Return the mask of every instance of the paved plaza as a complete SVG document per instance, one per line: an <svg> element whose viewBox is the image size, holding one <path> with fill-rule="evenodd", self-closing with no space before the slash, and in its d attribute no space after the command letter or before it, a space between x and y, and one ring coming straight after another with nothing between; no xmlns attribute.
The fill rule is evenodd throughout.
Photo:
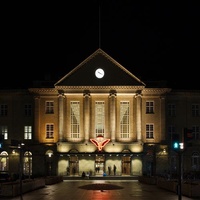
<svg viewBox="0 0 200 200"><path fill-rule="evenodd" d="M48 185L43 188L25 194L24 193L22 197L6 198L1 197L2 200L6 199L15 200L75 200L147 200L151 199L158 200L178 200L178 196L174 193L161 189L154 185L143 184L135 180L75 180L64 180L63 182L56 184L52 185ZM182 195L182 200L191 200L195 198L189 198Z"/></svg>

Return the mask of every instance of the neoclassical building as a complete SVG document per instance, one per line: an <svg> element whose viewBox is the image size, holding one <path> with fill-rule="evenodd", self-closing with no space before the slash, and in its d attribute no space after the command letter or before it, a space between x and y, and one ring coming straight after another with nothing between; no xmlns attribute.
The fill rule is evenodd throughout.
<svg viewBox="0 0 200 200"><path fill-rule="evenodd" d="M80 176L83 171L95 176L101 176L104 172L108 175L131 176L138 176L143 174L152 175L158 175L166 172L177 173L177 153L172 147L174 133L182 137L184 128L193 129L193 139L182 152L184 165L184 172L191 172L200 173L200 90L176 90L166 87L161 87L158 83L153 85L145 83L134 75L114 59L101 49L97 50L57 82L46 84L42 83L27 90L23 89L17 90L0 90L0 132L2 136L0 156L0 170L9 172L17 175L21 166L25 176L58 175L71 175Z"/></svg>

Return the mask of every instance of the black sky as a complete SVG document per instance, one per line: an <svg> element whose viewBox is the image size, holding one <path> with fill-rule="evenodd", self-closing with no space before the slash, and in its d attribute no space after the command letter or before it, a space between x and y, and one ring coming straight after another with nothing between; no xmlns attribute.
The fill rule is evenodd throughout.
<svg viewBox="0 0 200 200"><path fill-rule="evenodd" d="M68 1L64 2L48 1L43 1L39 3L34 1L20 2L12 1L1 3L1 81L0 79L1 88L14 87L22 88L30 86L33 80L43 80L46 74L51 74L52 79L58 80L62 77L100 47L107 53L122 65L143 81L152 80L167 80L170 86L185 89L191 88L200 89L199 78L200 56L200 32L199 28L200 16L198 1L184 1L179 3L175 1L147 1L147 2L128 0L89 0L87 1ZM100 6L100 16L99 13L99 4Z"/></svg>

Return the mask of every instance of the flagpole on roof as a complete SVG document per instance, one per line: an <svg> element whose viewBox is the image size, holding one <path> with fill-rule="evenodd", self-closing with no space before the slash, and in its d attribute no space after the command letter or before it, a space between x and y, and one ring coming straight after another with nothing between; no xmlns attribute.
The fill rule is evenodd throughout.
<svg viewBox="0 0 200 200"><path fill-rule="evenodd" d="M100 11L101 13L100 4L100 0L99 2L99 48L101 48L101 21L100 18L101 16L100 13L101 15Z"/></svg>

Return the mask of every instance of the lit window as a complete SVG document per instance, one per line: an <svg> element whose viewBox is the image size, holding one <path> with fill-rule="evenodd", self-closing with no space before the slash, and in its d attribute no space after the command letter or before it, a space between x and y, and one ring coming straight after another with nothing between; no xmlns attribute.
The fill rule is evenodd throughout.
<svg viewBox="0 0 200 200"><path fill-rule="evenodd" d="M0 171L8 171L9 167L9 157L7 152L5 151L4 151L0 153Z"/></svg>
<svg viewBox="0 0 200 200"><path fill-rule="evenodd" d="M32 140L32 126L24 126L24 139L30 140L31 138Z"/></svg>
<svg viewBox="0 0 200 200"><path fill-rule="evenodd" d="M129 120L130 118L130 111L129 113L130 107L129 102L125 101L121 101L123 102L120 102L120 134L121 138L129 138L129 134L130 124Z"/></svg>
<svg viewBox="0 0 200 200"><path fill-rule="evenodd" d="M7 140L8 138L8 127L6 126L0 126L0 129L1 133L0 133L3 137L4 140Z"/></svg>
<svg viewBox="0 0 200 200"><path fill-rule="evenodd" d="M71 138L79 138L80 130L80 102L78 101L71 101L70 103L71 109L70 108L71 113L70 111L71 123Z"/></svg>
<svg viewBox="0 0 200 200"><path fill-rule="evenodd" d="M104 136L105 122L105 103L102 101L96 101L95 104L95 128L96 138L99 134L100 135Z"/></svg>
<svg viewBox="0 0 200 200"><path fill-rule="evenodd" d="M24 160L23 167L24 165L23 170L24 175L29 176L33 175L32 174L32 153L30 151L26 151L24 154Z"/></svg>
<svg viewBox="0 0 200 200"><path fill-rule="evenodd" d="M152 124L146 124L146 138L149 139L153 139L154 131L154 125Z"/></svg>
<svg viewBox="0 0 200 200"><path fill-rule="evenodd" d="M54 134L54 124L46 124L46 138L53 138Z"/></svg>

